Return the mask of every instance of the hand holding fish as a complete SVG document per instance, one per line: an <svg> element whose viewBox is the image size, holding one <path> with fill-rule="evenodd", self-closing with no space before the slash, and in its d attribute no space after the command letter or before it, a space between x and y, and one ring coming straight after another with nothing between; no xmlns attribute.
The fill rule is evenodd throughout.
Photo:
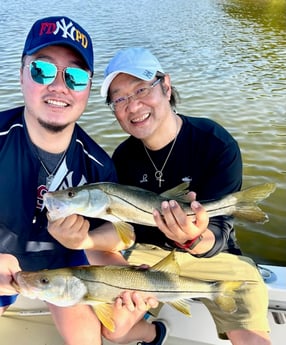
<svg viewBox="0 0 286 345"><path fill-rule="evenodd" d="M157 307L159 303L156 298L150 297L144 298L139 292L135 291L123 291L120 296L115 301L115 308L119 308L119 309L125 306L130 312L138 311L140 312L144 312L144 313L151 308L155 308ZM147 268L145 269L148 269L148 265Z"/></svg>
<svg viewBox="0 0 286 345"><path fill-rule="evenodd" d="M86 249L109 251L120 251L129 248L134 243L135 237L132 226L128 225L127 229L123 229L120 234L109 221L105 223L94 230L90 230L90 222L81 215L73 214L64 218L60 218L54 221L50 219L48 213L48 231L56 240L66 247L72 249Z"/></svg>
<svg viewBox="0 0 286 345"><path fill-rule="evenodd" d="M12 283L14 279L14 275L19 271L21 270L17 259L15 256L8 254L0 254L0 295L13 295L17 293L17 292L11 283Z"/></svg>
<svg viewBox="0 0 286 345"><path fill-rule="evenodd" d="M93 243L89 235L89 222L84 217L79 215L74 214L64 218L60 218L56 221L52 221L49 219L49 215L47 215L49 220L48 225L48 232L60 243L64 246L71 249L89 249L93 247Z"/></svg>
<svg viewBox="0 0 286 345"><path fill-rule="evenodd" d="M207 229L209 221L209 217L207 212L203 206L199 202L195 201L196 194L192 192L188 194L191 201L190 207L195 215L195 220L187 215L187 214L180 206L177 201L173 200L161 202L161 213L157 210L153 210L153 216L158 228L164 233L166 237L180 244L184 244L186 242L198 237L204 233L204 241L202 241L194 248L193 253L202 253L211 249L215 240L213 233Z"/></svg>
<svg viewBox="0 0 286 345"><path fill-rule="evenodd" d="M133 327L136 324L142 319L147 310L151 308L156 308L158 305L158 300L152 297L146 297L144 298L142 294L136 291L123 291L120 295L120 297L116 298L113 307L112 314L112 318L115 324L115 328L114 332L102 325L102 335L110 340L117 340L129 333L129 332Z"/></svg>

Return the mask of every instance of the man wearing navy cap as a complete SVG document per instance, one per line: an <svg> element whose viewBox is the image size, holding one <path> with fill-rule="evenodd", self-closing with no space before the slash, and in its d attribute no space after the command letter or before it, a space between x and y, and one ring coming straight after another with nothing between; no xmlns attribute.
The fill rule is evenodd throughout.
<svg viewBox="0 0 286 345"><path fill-rule="evenodd" d="M17 292L12 285L14 274L21 269L29 271L87 264L86 256L81 249L99 249L103 251L117 251L126 247L110 223L98 222L75 215L55 221L48 229L46 211L43 207L43 195L47 190L51 191L93 182L108 181L116 181L115 169L111 160L104 150L95 143L76 123L86 108L91 87L93 71L93 48L90 36L83 28L70 18L60 16L40 19L34 23L27 37L22 56L22 64L20 72L21 89L24 97L24 106L5 111L0 114L0 251L0 313L4 312L7 307L15 301ZM83 305L61 308L49 305L55 323L67 345L92 345L101 343L100 324L91 308ZM69 242L62 240L69 237L70 228L78 234Z"/></svg>

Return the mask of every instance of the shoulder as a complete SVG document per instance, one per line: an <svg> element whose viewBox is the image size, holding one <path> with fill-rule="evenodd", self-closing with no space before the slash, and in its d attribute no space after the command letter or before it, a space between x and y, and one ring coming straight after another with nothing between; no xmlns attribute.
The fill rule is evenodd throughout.
<svg viewBox="0 0 286 345"><path fill-rule="evenodd" d="M217 122L211 119L202 117L191 117L183 115L180 115L183 121L183 127L186 134L190 135L194 138L198 139L200 137L203 141L205 137L208 142L212 140L217 142L226 143L235 143L236 141L227 129Z"/></svg>
<svg viewBox="0 0 286 345"><path fill-rule="evenodd" d="M115 170L113 162L111 158L107 152L98 144L78 125L76 125L73 140L72 146L75 147L71 150L72 154L72 161L74 161L73 157L76 156L78 160L81 160L81 165L86 167L87 170L92 171L96 174L98 179L103 180L111 180L115 179ZM79 166L79 161L75 163Z"/></svg>
<svg viewBox="0 0 286 345"><path fill-rule="evenodd" d="M0 112L0 130L9 130L9 129L11 126L19 124L19 125L23 125L22 115L23 113L24 107L22 106L20 107L19 107L3 111Z"/></svg>
<svg viewBox="0 0 286 345"><path fill-rule="evenodd" d="M75 130L75 137L74 137L77 148L82 151L85 155L89 156L91 159L95 156L102 159L106 160L111 160L111 159L105 150L89 135L77 124L76 123Z"/></svg>
<svg viewBox="0 0 286 345"><path fill-rule="evenodd" d="M129 137L117 146L113 153L112 158L115 159L120 156L121 157L127 157L126 155L131 153L134 152L137 154L141 151L137 149L140 147L142 147L142 143L141 140L134 138L136 137L130 136Z"/></svg>

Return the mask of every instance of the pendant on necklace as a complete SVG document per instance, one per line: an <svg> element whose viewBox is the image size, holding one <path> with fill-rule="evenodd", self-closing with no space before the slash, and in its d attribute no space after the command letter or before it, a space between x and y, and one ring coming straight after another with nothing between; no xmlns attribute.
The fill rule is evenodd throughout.
<svg viewBox="0 0 286 345"><path fill-rule="evenodd" d="M54 178L54 175L50 174L52 175L48 175L46 178L46 186L49 191L50 184L51 185Z"/></svg>
<svg viewBox="0 0 286 345"><path fill-rule="evenodd" d="M158 182L159 182L159 186L161 189L161 183L165 181L166 180L162 179L163 173L162 171L158 170L155 172L155 177Z"/></svg>

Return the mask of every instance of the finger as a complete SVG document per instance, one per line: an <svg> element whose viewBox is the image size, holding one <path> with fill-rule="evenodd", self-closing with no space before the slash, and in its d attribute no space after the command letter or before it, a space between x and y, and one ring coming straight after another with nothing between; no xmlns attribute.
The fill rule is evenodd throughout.
<svg viewBox="0 0 286 345"><path fill-rule="evenodd" d="M193 201L191 204L191 207L194 212L196 215L196 219L195 223L197 227L203 230L204 230L208 227L209 221L209 217L207 212L203 206L198 202L197 201Z"/></svg>
<svg viewBox="0 0 286 345"><path fill-rule="evenodd" d="M192 191L190 191L187 195L187 197L189 200L191 202L196 200L196 193Z"/></svg>
<svg viewBox="0 0 286 345"><path fill-rule="evenodd" d="M126 306L129 311L133 311L135 310L135 306L133 302L131 292L127 291L125 291L121 294L121 298L124 305Z"/></svg>
<svg viewBox="0 0 286 345"><path fill-rule="evenodd" d="M141 294L136 292L133 292L132 297L134 304L138 310L143 311L145 311L149 309L149 307L148 303L145 302Z"/></svg>
<svg viewBox="0 0 286 345"><path fill-rule="evenodd" d="M172 215L180 229L184 229L183 230L188 228L188 220L187 216L185 212L179 205L176 201L172 200L169 202Z"/></svg>
<svg viewBox="0 0 286 345"><path fill-rule="evenodd" d="M153 216L156 224L159 229L163 231L163 230L167 230L167 228L162 216L160 212L156 209L154 209L153 212Z"/></svg>

